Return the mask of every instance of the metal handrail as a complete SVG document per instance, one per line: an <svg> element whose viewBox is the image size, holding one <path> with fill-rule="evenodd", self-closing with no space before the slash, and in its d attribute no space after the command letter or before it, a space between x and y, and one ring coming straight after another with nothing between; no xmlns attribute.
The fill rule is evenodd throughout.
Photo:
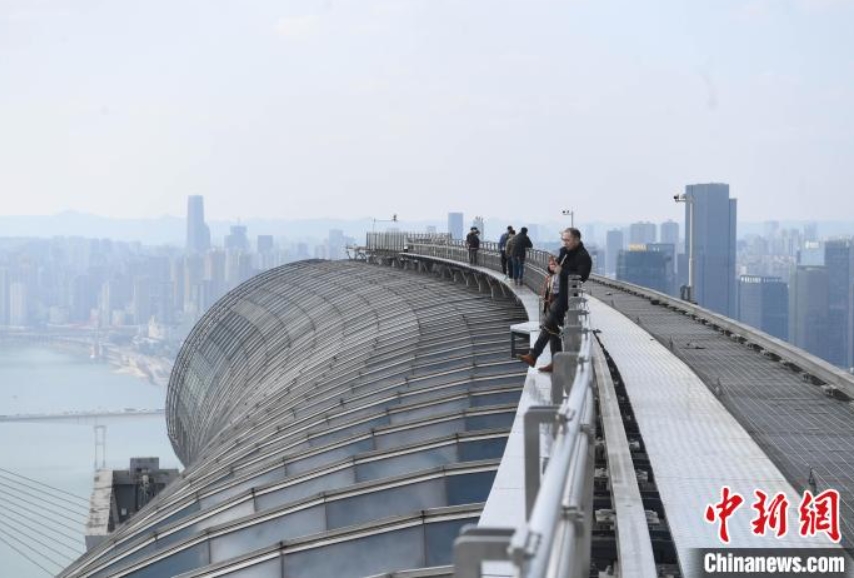
<svg viewBox="0 0 854 578"><path fill-rule="evenodd" d="M554 574L560 576L582 576L588 571L589 549L581 551L580 545L589 539L592 523L592 512L588 495L592 497L592 456L594 412L593 386L594 372L591 360L593 338L585 315L582 319L581 343L578 350L564 355L577 355L575 376L566 398L555 414L556 434L548 466L542 477L541 485L526 527L517 531L511 539L510 548L511 559L525 578L541 578L552 575L549 569L562 568L569 573ZM561 355L555 357L555 373L570 370L570 360L560 364ZM558 535L562 548L554 547Z"/></svg>
<svg viewBox="0 0 854 578"><path fill-rule="evenodd" d="M553 405L529 408L526 418L526 438L535 438L536 447L525 455L526 485L532 481L539 488L531 505L526 525L511 534L488 528L472 528L457 540L455 548L455 575L459 578L481 576L480 564L486 559L505 559L515 564L517 574L525 578L542 578L554 576L586 576L588 572L593 513L592 508L595 425L593 339L586 302L578 285L574 283L571 289L573 295L562 334L564 352L554 355ZM401 252L399 237L389 238L388 246L382 247L382 239L374 234L369 244L374 251L397 252L456 261L468 265L469 254L464 242L459 240L444 240L440 243L425 243L420 239L407 239ZM525 285L537 291L545 278L550 252L527 249ZM548 466L540 476L539 427L543 422L552 424L554 440ZM497 243L482 241L478 254L478 265L500 271L500 254Z"/></svg>

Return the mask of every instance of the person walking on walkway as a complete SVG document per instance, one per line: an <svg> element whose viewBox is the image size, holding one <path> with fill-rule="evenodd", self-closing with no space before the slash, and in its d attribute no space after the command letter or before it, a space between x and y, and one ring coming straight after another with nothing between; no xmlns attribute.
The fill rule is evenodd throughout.
<svg viewBox="0 0 854 578"><path fill-rule="evenodd" d="M506 280L508 276L508 258L505 251L506 244L513 231L512 226L508 226L506 231L500 236L498 244L498 249L500 254L501 268Z"/></svg>
<svg viewBox="0 0 854 578"><path fill-rule="evenodd" d="M515 230L511 229L511 230L505 245L504 254L508 262L508 274L511 279L515 280L515 261L512 256L513 248L515 244L516 234Z"/></svg>
<svg viewBox="0 0 854 578"><path fill-rule="evenodd" d="M514 278L516 286L522 286L524 273L525 261L528 249L532 248L533 244L528 236L526 227L522 227L519 232L514 238L512 253L514 264Z"/></svg>
<svg viewBox="0 0 854 578"><path fill-rule="evenodd" d="M547 341L550 345L552 356L561 351L562 345L560 334L560 329L563 325L569 306L569 297L571 292L570 281L570 275L578 275L583 283L588 279L592 268L592 259L581 241L581 232L573 227L562 231L561 238L563 245L557 259L557 264L554 268L555 273L558 277L557 296L552 303L535 344L531 351L527 354L519 356L520 360L533 367L545 348ZM540 371L550 373L553 369L553 361L547 365L541 368Z"/></svg>
<svg viewBox="0 0 854 578"><path fill-rule="evenodd" d="M465 241L469 256L469 263L472 265L477 265L477 256L480 245L479 231L475 226L471 227L470 232L467 236Z"/></svg>

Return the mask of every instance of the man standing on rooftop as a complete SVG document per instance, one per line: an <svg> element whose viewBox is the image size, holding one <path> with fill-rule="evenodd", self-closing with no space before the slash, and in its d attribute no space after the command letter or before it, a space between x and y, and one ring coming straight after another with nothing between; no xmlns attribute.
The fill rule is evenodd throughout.
<svg viewBox="0 0 854 578"><path fill-rule="evenodd" d="M532 350L527 354L520 356L521 360L534 368L537 359L542 353L549 341L552 356L561 351L562 345L560 337L560 329L563 325L569 306L571 275L578 275L583 283L588 279L592 268L592 259L581 241L581 232L575 228L567 228L560 234L563 245L558 256L555 272L559 279L557 293L557 297L550 307L538 338ZM551 372L553 368L553 361L539 370L543 372Z"/></svg>
<svg viewBox="0 0 854 578"><path fill-rule="evenodd" d="M479 232L478 228L473 226L466 238L465 244L468 249L469 257L469 263L473 265L477 265L477 256L480 244Z"/></svg>
<svg viewBox="0 0 854 578"><path fill-rule="evenodd" d="M513 231L512 226L508 226L506 231L500 236L498 243L498 249L500 254L500 258L502 270L505 279L507 279L508 273L508 258L505 250L507 242Z"/></svg>

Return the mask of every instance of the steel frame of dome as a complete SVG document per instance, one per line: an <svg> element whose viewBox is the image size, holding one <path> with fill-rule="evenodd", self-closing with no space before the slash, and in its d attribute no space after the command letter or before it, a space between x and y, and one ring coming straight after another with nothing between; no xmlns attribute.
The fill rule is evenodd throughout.
<svg viewBox="0 0 854 578"><path fill-rule="evenodd" d="M447 282L424 274L351 261L295 263L266 272L236 288L213 306L190 334L176 360L167 395L167 429L178 456L187 467L180 478L110 538L67 568L60 576L253 576L365 576L407 568L434 567L419 574L448 575L453 541L462 526L477 521L498 466L524 381L525 368L508 356L508 325L528 319L514 297Z"/></svg>

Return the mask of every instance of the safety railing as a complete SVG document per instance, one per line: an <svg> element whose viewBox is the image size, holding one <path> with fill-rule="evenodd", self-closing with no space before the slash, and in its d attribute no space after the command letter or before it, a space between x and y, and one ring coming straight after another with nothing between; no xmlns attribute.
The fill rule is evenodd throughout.
<svg viewBox="0 0 854 578"><path fill-rule="evenodd" d="M406 247L407 253L446 259L488 268L497 271L502 271L501 253L496 242L482 242L478 251L475 263L470 263L470 257L464 241L456 240L451 240L442 244L416 242L407 242ZM523 284L537 293L541 290L547 275L546 270L550 253L542 250L528 249L526 253L525 270L523 277Z"/></svg>
<svg viewBox="0 0 854 578"><path fill-rule="evenodd" d="M484 563L497 562L511 565L508 575L528 578L588 576L593 517L593 483L595 428L594 371L592 360L594 337L590 327L587 304L576 276L570 288L569 307L562 332L563 351L553 357L551 405L529 407L524 417L525 525L514 529L477 527L468 527L455 543L454 561L456 578L481 578L484 574ZM400 252L470 264L469 252L463 241L447 239L437 243L414 239L405 241L402 251L397 240L390 238L384 247L382 238L371 238L374 251ZM543 286L550 252L528 249L524 284L536 292ZM501 255L496 242L481 242L475 265L501 271ZM541 454L541 426L549 426L552 438L551 451L545 460ZM504 573L491 571L490 576Z"/></svg>
<svg viewBox="0 0 854 578"><path fill-rule="evenodd" d="M534 578L588 576L593 516L593 482L595 425L594 372L592 357L594 337L590 329L585 298L572 297L563 333L564 351L555 355L552 382L552 405L529 407L524 418L524 450L526 522L523 527L511 530L478 527L465 530L455 545L455 569L457 578L481 578L484 574L484 564L502 562L510 565L507 575ZM550 426L552 437L551 452L542 471L540 428L544 425ZM491 569L490 575L505 575Z"/></svg>

